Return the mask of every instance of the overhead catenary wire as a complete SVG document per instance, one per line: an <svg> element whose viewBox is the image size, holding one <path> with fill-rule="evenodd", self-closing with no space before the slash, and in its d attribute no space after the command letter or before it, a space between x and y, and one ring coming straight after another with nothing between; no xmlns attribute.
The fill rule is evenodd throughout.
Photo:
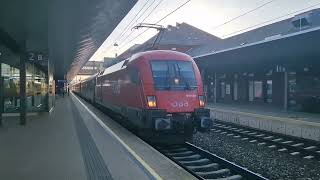
<svg viewBox="0 0 320 180"><path fill-rule="evenodd" d="M264 7L269 4L275 1L276 0L272 0L270 1L269 1L252 9L241 14L219 25L214 27L213 29L217 29L223 26L236 20L246 15L258 10L263 7Z"/></svg>
<svg viewBox="0 0 320 180"><path fill-rule="evenodd" d="M140 16L136 19L135 20L133 24L133 26L135 22L136 23L149 9L155 2L157 0L153 0L151 4L142 12ZM132 20L129 24L129 25L125 30L125 31L122 36L116 39L116 42L121 40L124 35L125 35L128 30L132 29L131 23L134 21Z"/></svg>
<svg viewBox="0 0 320 180"><path fill-rule="evenodd" d="M276 0L271 0L251 10L239 15L239 16L233 18L222 24L215 27L213 28L216 29L229 23L244 16L257 10L271 3ZM148 0L143 6L140 10L127 26L121 34L117 37L115 42L120 41L124 35L129 29L128 28L131 24L135 18L143 8L150 0ZM150 11L148 15L146 15L144 19L140 22L142 23L146 20L155 9L161 4L163 0L160 0L156 6ZM154 0L141 15L137 18L135 22L147 11L154 2ZM124 39L126 39L131 36L134 32L135 31L131 31L130 33L126 35ZM166 16L159 20L159 23L160 22L168 16L175 12L176 11L173 11ZM188 0L185 4L189 2ZM141 34L137 35L140 36L140 35ZM142 33L143 34L145 31ZM184 5L183 3L182 5ZM157 24L158 22L157 23L154 24Z"/></svg>
<svg viewBox="0 0 320 180"><path fill-rule="evenodd" d="M149 13L141 22L141 23L145 22L146 19L150 16L153 11L154 13L154 11L163 1L164 0L160 0L158 3Z"/></svg>
<svg viewBox="0 0 320 180"><path fill-rule="evenodd" d="M160 23L160 22L168 17L177 11L191 1L192 0L190 0L186 1L186 2L182 4L178 7L172 11L162 18L153 24L157 24Z"/></svg>
<svg viewBox="0 0 320 180"><path fill-rule="evenodd" d="M123 36L130 28L130 25L131 27L133 21L138 22L136 21L142 17L140 16L143 16L146 11L152 6L155 1L156 0L153 0L151 4L142 12L138 18L136 18L139 14L149 2L151 0L147 0L142 6L139 11L138 11L127 25L119 35L115 38L114 43L115 43L120 40ZM111 43L110 45L105 48L108 49L115 45Z"/></svg>
<svg viewBox="0 0 320 180"><path fill-rule="evenodd" d="M288 13L284 15L279 16L275 18L265 21L261 23L256 24L248 27L244 28L222 36L224 38L228 36L230 36L234 34L242 32L256 27L266 24L270 22L273 22L282 18L299 13L305 12L305 11L317 6L320 5L320 3L317 3L315 4L302 9L289 13Z"/></svg>
<svg viewBox="0 0 320 180"><path fill-rule="evenodd" d="M161 4L163 0L160 0L158 3L149 13L141 22L142 24L146 19L147 18L148 18L155 9ZM126 35L124 39L126 39L135 32L133 31L131 31L127 36Z"/></svg>
<svg viewBox="0 0 320 180"><path fill-rule="evenodd" d="M242 29L236 31L223 36L224 37L234 34L262 25L276 20L287 16L301 12L316 6L320 5L320 3L318 3L302 9L283 15L261 23ZM240 15L231 19L226 22L215 27L216 28L218 28L227 24L237 19L255 11L275 1L276 0L272 0L263 4ZM167 18L169 16L188 3L189 2L192 0L188 0L177 8L159 20L155 23L153 24L156 24ZM150 29L148 28L136 36L130 39L130 40L120 47L120 50L127 46L130 43L139 37L147 31ZM125 39L126 39L129 37L127 36ZM131 32L130 36L132 34Z"/></svg>
<svg viewBox="0 0 320 180"><path fill-rule="evenodd" d="M150 0L147 0L140 9L134 16L131 20L119 35L115 38L116 40L120 38L123 34L125 34L126 31L131 24L136 18L139 14L144 8L148 3ZM155 0L151 3L151 5L153 4ZM140 18L139 16L138 19Z"/></svg>
<svg viewBox="0 0 320 180"><path fill-rule="evenodd" d="M255 11L277 0L272 0L270 1L269 1L252 9L229 20L213 28L215 29L219 28L237 19ZM156 24L160 22L175 12L182 7L178 7L178 8L168 14L155 23ZM149 28L147 29L141 33L136 36L136 37L129 41L130 42L134 40L140 36L148 30ZM181 5L182 6L183 6L189 2L190 1L188 1ZM120 51L122 49L121 47ZM133 33L129 34L130 35ZM125 38L126 39L128 36ZM148 17L147 15L146 17Z"/></svg>
<svg viewBox="0 0 320 180"><path fill-rule="evenodd" d="M225 25L237 19L255 11L275 1L276 0L272 0L270 1L269 1L250 10L245 12L246 13L241 14L238 16L231 19L227 21L222 24L215 27L213 28L216 29ZM179 6L178 8L171 12L155 23L156 24L160 22L166 18L179 9ZM144 31L134 38L132 39L134 40L141 35L147 31L148 29ZM131 32L125 39L129 37L133 32ZM190 1L188 1L181 5L182 6L183 6L187 3ZM143 21L148 17L149 17L149 15L145 17L145 19L141 22L145 22ZM129 42L131 42L130 40Z"/></svg>
<svg viewBox="0 0 320 180"><path fill-rule="evenodd" d="M159 23L174 13L180 9L192 0L189 0L185 2L179 6L169 13L167 14L159 20L152 24L157 24ZM136 39L150 29L151 28L148 28L146 29L142 32L133 38L129 40L125 45L123 42L124 45L120 47L120 50L124 48L122 47L125 47L130 43Z"/></svg>

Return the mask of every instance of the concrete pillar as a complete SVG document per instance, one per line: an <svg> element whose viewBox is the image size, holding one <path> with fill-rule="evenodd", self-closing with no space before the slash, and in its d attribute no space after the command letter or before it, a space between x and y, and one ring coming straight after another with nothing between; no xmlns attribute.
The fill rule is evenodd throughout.
<svg viewBox="0 0 320 180"><path fill-rule="evenodd" d="M49 91L50 93L49 78L49 64L48 62L47 71L45 75L46 82L45 82L47 85L46 93L45 98L45 109L48 113L50 111L49 100L50 96Z"/></svg>
<svg viewBox="0 0 320 180"><path fill-rule="evenodd" d="M216 105L217 101L217 74L215 71L214 78L214 102Z"/></svg>
<svg viewBox="0 0 320 180"><path fill-rule="evenodd" d="M26 59L27 57L26 52L24 47L22 51L20 54L20 125L26 125Z"/></svg>
<svg viewBox="0 0 320 180"><path fill-rule="evenodd" d="M284 110L287 111L288 107L288 74L285 70L284 75L284 104L283 102L284 106Z"/></svg>
<svg viewBox="0 0 320 180"><path fill-rule="evenodd" d="M4 102L3 93L4 95L3 83L2 70L1 65L2 65L0 62L0 128L2 125L2 115L4 107Z"/></svg>

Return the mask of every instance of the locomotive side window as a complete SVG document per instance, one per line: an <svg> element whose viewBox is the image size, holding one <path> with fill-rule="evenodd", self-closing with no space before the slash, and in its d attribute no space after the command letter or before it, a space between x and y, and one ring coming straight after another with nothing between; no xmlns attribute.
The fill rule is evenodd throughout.
<svg viewBox="0 0 320 180"><path fill-rule="evenodd" d="M133 84L139 84L140 83L140 79L138 70L134 68L130 68L129 72L130 80Z"/></svg>
<svg viewBox="0 0 320 180"><path fill-rule="evenodd" d="M195 76L193 68L192 63L188 61L184 61L164 60L153 60L155 61L151 61L151 66L153 77L154 85L156 89L165 90L172 90L170 89L179 90L189 90L197 88Z"/></svg>

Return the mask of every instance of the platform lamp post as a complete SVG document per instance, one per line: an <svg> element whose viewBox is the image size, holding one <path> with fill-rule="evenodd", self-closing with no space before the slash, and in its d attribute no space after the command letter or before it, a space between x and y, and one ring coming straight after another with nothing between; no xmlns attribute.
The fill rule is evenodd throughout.
<svg viewBox="0 0 320 180"><path fill-rule="evenodd" d="M118 44L118 43L115 42L113 46L116 47L120 46ZM118 57L117 50L115 52L115 58L117 58Z"/></svg>

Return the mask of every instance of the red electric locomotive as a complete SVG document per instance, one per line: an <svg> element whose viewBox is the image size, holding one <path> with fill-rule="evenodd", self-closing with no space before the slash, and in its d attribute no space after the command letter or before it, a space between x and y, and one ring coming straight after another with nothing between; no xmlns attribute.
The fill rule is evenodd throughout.
<svg viewBox="0 0 320 180"><path fill-rule="evenodd" d="M85 82L87 88L81 87L78 93L95 103L107 108L121 115L144 137L156 142L174 142L189 140L197 129L205 130L210 127L211 122L209 110L204 108L205 104L201 76L198 68L193 59L189 56L180 52L159 50L156 51L149 51L136 54L130 58L114 65L104 70L104 72ZM92 89L96 90L90 94L87 89L88 88Z"/></svg>

